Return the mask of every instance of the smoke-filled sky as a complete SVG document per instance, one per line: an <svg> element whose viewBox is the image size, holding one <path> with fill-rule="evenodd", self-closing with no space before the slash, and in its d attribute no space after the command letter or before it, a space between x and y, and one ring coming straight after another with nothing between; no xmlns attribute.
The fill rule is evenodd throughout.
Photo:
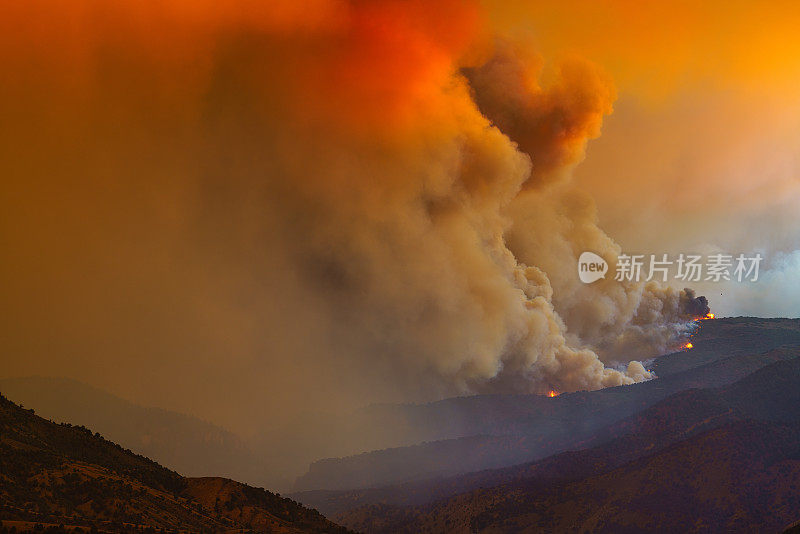
<svg viewBox="0 0 800 534"><path fill-rule="evenodd" d="M244 433L306 411L339 410L378 401L418 401L469 393L594 389L652 378L641 362L681 344L698 303L684 286L604 280L586 286L577 279L576 258L586 249L610 258L626 253L762 252L766 257L760 284L697 284L717 314L800 315L800 233L795 222L800 200L797 160L800 137L799 10L794 2L661 2L529 2L388 0L234 1L57 1L0 3L0 200L2 376L38 374L75 377L139 402L195 414Z"/></svg>

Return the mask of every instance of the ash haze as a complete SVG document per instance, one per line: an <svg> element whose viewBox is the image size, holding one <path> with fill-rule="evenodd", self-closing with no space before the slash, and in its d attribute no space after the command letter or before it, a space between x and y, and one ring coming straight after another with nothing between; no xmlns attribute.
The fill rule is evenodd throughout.
<svg viewBox="0 0 800 534"><path fill-rule="evenodd" d="M1 336L4 342L3 377L39 374L76 378L135 401L197 415L247 436L310 412L347 410L373 402L421 401L471 393L598 389L652 378L640 362L683 344L690 320L690 295L681 286L603 281L584 286L575 273L576 258L587 249L611 257L622 251L763 250L771 257L763 288L702 286L716 312L725 314L798 315L797 300L781 288L797 277L798 127L796 4L677 3L666 14L628 2L611 2L603 16L566 4L399 0L315 0L311 2L164 2L83 1L4 3L0 11L0 111L4 124L0 137ZM785 31L762 31L750 25L755 9Z"/></svg>

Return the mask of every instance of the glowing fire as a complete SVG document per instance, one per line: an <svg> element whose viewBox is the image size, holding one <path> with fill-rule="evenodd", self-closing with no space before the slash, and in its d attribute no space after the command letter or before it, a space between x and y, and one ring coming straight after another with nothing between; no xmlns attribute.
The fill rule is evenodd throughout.
<svg viewBox="0 0 800 534"><path fill-rule="evenodd" d="M693 344L690 342L686 342L688 343L684 344L682 348L685 349L691 349L693 348Z"/></svg>
<svg viewBox="0 0 800 534"><path fill-rule="evenodd" d="M555 397L560 394L554 390L550 390L548 394L548 397Z"/></svg>
<svg viewBox="0 0 800 534"><path fill-rule="evenodd" d="M713 319L715 318L715 314L713 313L708 313L706 316L707 319Z"/></svg>

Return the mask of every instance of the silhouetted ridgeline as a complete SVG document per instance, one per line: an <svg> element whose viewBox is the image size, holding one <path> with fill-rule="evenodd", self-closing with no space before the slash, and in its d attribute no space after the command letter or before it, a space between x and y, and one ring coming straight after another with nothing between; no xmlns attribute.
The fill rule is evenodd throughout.
<svg viewBox="0 0 800 534"><path fill-rule="evenodd" d="M330 458L314 462L307 473L297 480L297 490L342 490L382 486L514 465L578 447L609 425L629 417L675 393L692 388L707 388L728 385L771 363L795 357L800 349L800 320L784 319L733 318L705 321L693 339L694 349L663 356L651 365L660 378L647 382L589 392L568 393L552 398L536 395L487 395L449 399L425 405L373 407L375 424L410 428L409 435L423 436L416 445L386 449L342 458Z"/></svg>
<svg viewBox="0 0 800 534"><path fill-rule="evenodd" d="M800 504L800 351L791 359L773 363L724 388L690 389L671 396L636 415L604 429L582 450L566 452L533 463L449 478L361 491L315 493L321 508L343 524L363 532L492 532L551 531L623 532L634 531L705 532L778 532L797 519Z"/></svg>
<svg viewBox="0 0 800 534"><path fill-rule="evenodd" d="M121 531L147 527L196 531L248 530L291 533L312 532L347 532L316 512L271 492L222 478L186 478L91 432L87 428L50 422L0 396L0 519L22 529L31 528L36 524L93 527L108 531Z"/></svg>

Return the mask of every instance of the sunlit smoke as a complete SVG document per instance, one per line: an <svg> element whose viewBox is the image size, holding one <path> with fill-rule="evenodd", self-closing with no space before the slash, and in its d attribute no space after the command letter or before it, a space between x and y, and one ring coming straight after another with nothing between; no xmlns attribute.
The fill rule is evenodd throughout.
<svg viewBox="0 0 800 534"><path fill-rule="evenodd" d="M573 266L583 249L614 257L620 248L598 225L593 200L573 187L569 176L612 108L615 92L608 75L587 60L570 58L550 64L527 45L489 35L477 3L383 0L368 2L317 0L315 10L298 9L283 1L268 11L249 3L164 6L130 1L57 3L41 18L28 4L16 4L3 19L3 68L15 74L2 88L1 110L9 123L3 142L3 173L11 206L3 218L3 235L17 252L3 267L15 313L3 326L14 350L29 350L30 361L49 362L51 371L86 375L141 396L149 395L224 419L232 404L262 407L269 402L279 417L287 405L313 409L382 400L414 400L477 392L561 392L628 384L653 377L638 361L667 350L688 334L686 323L707 305L703 298L656 284L604 282L580 285ZM215 398L207 395L207 377L222 375L248 382ZM237 426L249 426L245 412Z"/></svg>

